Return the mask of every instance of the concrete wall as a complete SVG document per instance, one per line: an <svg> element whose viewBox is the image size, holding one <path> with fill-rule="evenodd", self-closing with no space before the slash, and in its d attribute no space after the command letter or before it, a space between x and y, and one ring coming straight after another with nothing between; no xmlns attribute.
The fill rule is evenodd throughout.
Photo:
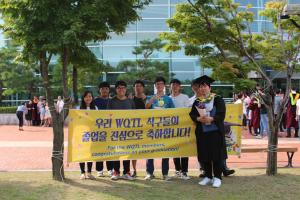
<svg viewBox="0 0 300 200"><path fill-rule="evenodd" d="M13 114L0 114L0 125L18 125L19 123L18 119L15 113Z"/></svg>

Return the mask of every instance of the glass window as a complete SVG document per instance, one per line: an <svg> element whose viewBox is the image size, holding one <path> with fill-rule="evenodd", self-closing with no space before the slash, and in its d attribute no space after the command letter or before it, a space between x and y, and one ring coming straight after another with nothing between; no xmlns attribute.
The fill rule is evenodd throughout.
<svg viewBox="0 0 300 200"><path fill-rule="evenodd" d="M143 18L168 18L169 8L168 6L151 6L151 5L147 7L143 10L142 9L141 16Z"/></svg>
<svg viewBox="0 0 300 200"><path fill-rule="evenodd" d="M126 32L129 31L136 31L137 25L136 21L135 23L132 23L128 24L127 29L126 27Z"/></svg>
<svg viewBox="0 0 300 200"><path fill-rule="evenodd" d="M103 59L106 60L118 58L123 59L134 59L137 57L133 54L132 53L134 46L104 46L103 49Z"/></svg>
<svg viewBox="0 0 300 200"><path fill-rule="evenodd" d="M172 52L172 57L177 58L197 58L197 56L189 56L185 55L185 51L183 47L182 49L178 51Z"/></svg>
<svg viewBox="0 0 300 200"><path fill-rule="evenodd" d="M140 41L147 40L152 40L156 38L159 38L159 33L155 33L155 32L153 33L149 32L151 33L147 32L138 32L137 35L137 40L139 45Z"/></svg>
<svg viewBox="0 0 300 200"><path fill-rule="evenodd" d="M169 29L166 23L166 19L144 19L138 22L138 31L168 31Z"/></svg>
<svg viewBox="0 0 300 200"><path fill-rule="evenodd" d="M125 33L121 35L116 35L118 34L113 33L110 35L111 37L112 38L103 42L104 45L114 44L129 45L136 45L136 34L135 32L131 32L129 33Z"/></svg>
<svg viewBox="0 0 300 200"><path fill-rule="evenodd" d="M186 0L171 0L171 4L185 3L188 1Z"/></svg>
<svg viewBox="0 0 300 200"><path fill-rule="evenodd" d="M164 4L168 5L169 1L170 0L152 0L152 4L151 2L150 5L155 4Z"/></svg>
<svg viewBox="0 0 300 200"><path fill-rule="evenodd" d="M96 55L97 59L102 59L102 47L100 46L89 46L91 47L88 46L91 51Z"/></svg>
<svg viewBox="0 0 300 200"><path fill-rule="evenodd" d="M198 59L174 59L172 60L171 71L178 71L178 73L192 72L199 71L200 67ZM192 76L191 78L193 78Z"/></svg>

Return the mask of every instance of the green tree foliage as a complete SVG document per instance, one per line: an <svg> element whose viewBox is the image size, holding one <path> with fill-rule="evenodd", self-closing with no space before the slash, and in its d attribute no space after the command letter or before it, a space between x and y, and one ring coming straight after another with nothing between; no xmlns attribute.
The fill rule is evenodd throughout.
<svg viewBox="0 0 300 200"><path fill-rule="evenodd" d="M251 26L254 14L250 11L251 5L243 9L238 8L239 4L235 3L231 0L188 0L188 2L177 6L176 14L168 22L169 27L175 30L173 33L165 33L160 36L169 41L165 49L172 51L178 50L184 45L186 55L199 55L202 65L213 69L213 75L216 79L235 83L239 89L249 88L254 82L248 78L247 74L251 71L256 71L262 78L265 84L266 101L264 102L268 109L269 125L270 129L269 148L277 147L277 138L278 126L282 116L283 110L288 98L288 93L291 87L291 77L294 72L299 66L299 50L300 38L299 29L295 28L290 20L284 21L278 21L278 17L283 9L284 3L280 2L269 2L265 4L265 9L261 14L274 23L275 30L272 32L268 32L261 34L252 33ZM273 104L274 90L271 78L267 76L266 69L268 68L287 72L287 85L285 98L281 108L281 114L275 117L273 110ZM270 149L268 156L268 162L267 175L273 175L277 173L277 153ZM294 20L300 22L300 16L293 16Z"/></svg>
<svg viewBox="0 0 300 200"><path fill-rule="evenodd" d="M33 63L28 64L21 61L20 59L21 53L15 45L10 44L6 47L0 48L0 105L3 97L9 95L19 92L17 93L26 94L26 97L30 98L32 93L34 92L34 88L39 84L40 80L35 74L38 70L37 69L37 64Z"/></svg>
<svg viewBox="0 0 300 200"><path fill-rule="evenodd" d="M49 65L52 55L60 55L63 64L61 69L63 93L65 98L69 97L67 84L68 76L67 70L73 50L83 47L88 41L99 41L108 39L111 32L119 34L124 32L127 25L139 19L138 12L145 4L149 3L149 0L66 0L45 0L41 1L31 0L0 0L0 10L5 24L1 27L7 35L15 40L22 46L23 58L32 59L39 62L44 85L52 116L54 136L53 141L52 164L53 168L52 172L54 180L64 180L63 156L64 152L63 141L63 130L64 118L63 114L57 113L54 108L50 77L49 76ZM65 105L68 105L68 100Z"/></svg>
<svg viewBox="0 0 300 200"><path fill-rule="evenodd" d="M142 80L146 82L153 83L153 79L157 76L161 76L165 77L168 82L169 74L168 63L150 59L154 57L154 53L160 51L165 44L161 40L157 38L153 40L144 40L140 42L140 46L135 47L132 53L136 55L137 59L136 61L126 60L119 63L117 67L117 70L123 71L128 73L120 74L118 78L126 81L131 84L138 79Z"/></svg>

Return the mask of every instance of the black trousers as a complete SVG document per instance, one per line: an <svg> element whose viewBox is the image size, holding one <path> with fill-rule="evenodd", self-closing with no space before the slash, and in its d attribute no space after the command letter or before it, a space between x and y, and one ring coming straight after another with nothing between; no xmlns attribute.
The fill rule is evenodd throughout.
<svg viewBox="0 0 300 200"><path fill-rule="evenodd" d="M203 165L206 178L207 177L211 179L213 178L213 173L214 175L214 177L221 179L222 168L221 163L223 162L219 161L205 161L201 163L203 163Z"/></svg>
<svg viewBox="0 0 300 200"><path fill-rule="evenodd" d="M87 162L87 172L90 173L91 173L93 162ZM81 173L85 173L85 163L83 162L84 163L79 163L81 171Z"/></svg>
<svg viewBox="0 0 300 200"><path fill-rule="evenodd" d="M101 161L97 162L96 163L96 171L103 171L104 166L103 168L103 162ZM113 161L106 161L107 171L113 170Z"/></svg>
<svg viewBox="0 0 300 200"><path fill-rule="evenodd" d="M21 111L17 111L16 115L17 115L19 122L19 127L23 127L23 120L24 122L23 117L23 112Z"/></svg>
<svg viewBox="0 0 300 200"><path fill-rule="evenodd" d="M175 167L176 172L177 171L180 171L184 173L187 173L188 171L188 164L189 158L187 157L182 157L180 158L173 158L174 163Z"/></svg>
<svg viewBox="0 0 300 200"><path fill-rule="evenodd" d="M123 174L126 174L130 172L130 160L123 160ZM115 172L120 173L120 161L112 161L113 163L113 168Z"/></svg>

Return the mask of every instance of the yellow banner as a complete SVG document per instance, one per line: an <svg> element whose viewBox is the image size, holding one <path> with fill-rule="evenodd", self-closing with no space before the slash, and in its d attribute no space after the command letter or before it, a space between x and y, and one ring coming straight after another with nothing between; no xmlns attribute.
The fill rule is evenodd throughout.
<svg viewBox="0 0 300 200"><path fill-rule="evenodd" d="M149 110L70 110L69 117L68 150L68 162L96 161L107 160L142 159L147 158L184 157L196 156L195 126L189 116L190 108L175 108L177 109ZM240 132L239 127L233 127L231 123L231 130L230 134L231 142L229 148L235 150L230 153L237 153L240 146ZM228 120L233 123L240 124L239 120L233 120L238 118L239 111L242 107L234 105L227 105L227 113L230 113Z"/></svg>

